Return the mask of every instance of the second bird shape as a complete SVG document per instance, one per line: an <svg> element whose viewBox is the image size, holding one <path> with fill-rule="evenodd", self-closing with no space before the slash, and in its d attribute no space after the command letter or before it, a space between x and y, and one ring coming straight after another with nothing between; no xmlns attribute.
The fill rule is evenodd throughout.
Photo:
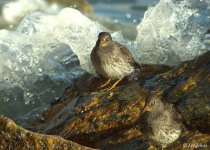
<svg viewBox="0 0 210 150"><path fill-rule="evenodd" d="M151 94L147 99L147 106L145 107L146 111L142 116L140 120L140 127L142 131L146 136L147 137L155 143L155 144L165 146L173 142L178 139L182 132L182 126L181 119L178 114L178 113L172 104L167 104L162 102L160 97L154 94Z"/></svg>

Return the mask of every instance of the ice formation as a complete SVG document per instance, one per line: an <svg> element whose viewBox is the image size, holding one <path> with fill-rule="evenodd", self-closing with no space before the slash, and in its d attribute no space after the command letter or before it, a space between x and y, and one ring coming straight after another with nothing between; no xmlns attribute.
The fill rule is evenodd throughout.
<svg viewBox="0 0 210 150"><path fill-rule="evenodd" d="M137 47L136 49L138 54L139 62L148 63L157 63L176 64L183 61L191 59L201 54L207 50L207 49L203 42L204 35L206 31L210 28L210 0L161 0L156 6L152 7L147 10L141 23L137 26L138 34L136 40Z"/></svg>
<svg viewBox="0 0 210 150"><path fill-rule="evenodd" d="M1 84L0 85L1 103L5 103L0 106L0 113L6 114L17 117L22 115L28 111L33 109L42 104L47 104L57 97L61 96L65 88L71 84L83 71L80 67L78 60L79 57L81 66L86 70L94 74L94 71L90 63L90 53L96 41L98 33L106 30L104 27L82 15L79 11L71 8L66 8L55 15L51 15L40 13L34 13L26 17L19 26L16 31L0 30L0 55L1 61L0 70L1 74L0 79ZM18 114L14 111L11 111L14 107ZM26 103L27 108L22 109ZM112 34L116 36L119 34Z"/></svg>
<svg viewBox="0 0 210 150"><path fill-rule="evenodd" d="M2 14L5 21L9 24L17 24L24 16L28 14L36 11L40 11L48 13L56 13L61 8L56 4L49 4L44 0L37 0L33 1L29 0L19 0L17 1L9 2L4 5L2 10Z"/></svg>
<svg viewBox="0 0 210 150"><path fill-rule="evenodd" d="M57 97L61 96L65 88L71 84L75 78L79 77L84 70L90 73L94 74L94 70L90 61L90 53L97 39L98 33L102 31L109 31L98 23L89 19L76 10L71 8L66 8L55 14L39 13L33 13L23 19L23 20L15 31L0 30L0 112L9 116L19 118L32 110L39 111L39 106L44 106ZM175 64L179 61L188 60L206 51L206 45L203 44L204 33L210 25L210 5L209 1L185 0L161 0L158 4L147 11L142 22L137 27L138 35L135 41L127 41L123 39L120 33L116 32L112 33L113 39L118 41L128 46L137 61L143 63L168 63Z"/></svg>

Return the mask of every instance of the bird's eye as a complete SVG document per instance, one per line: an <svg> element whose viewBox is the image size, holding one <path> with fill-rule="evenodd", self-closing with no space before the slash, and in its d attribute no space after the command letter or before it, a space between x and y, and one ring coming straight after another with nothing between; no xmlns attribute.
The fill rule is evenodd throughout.
<svg viewBox="0 0 210 150"><path fill-rule="evenodd" d="M152 100L151 105L155 105L155 103L157 102L153 101Z"/></svg>
<svg viewBox="0 0 210 150"><path fill-rule="evenodd" d="M105 41L109 41L109 38L106 38Z"/></svg>

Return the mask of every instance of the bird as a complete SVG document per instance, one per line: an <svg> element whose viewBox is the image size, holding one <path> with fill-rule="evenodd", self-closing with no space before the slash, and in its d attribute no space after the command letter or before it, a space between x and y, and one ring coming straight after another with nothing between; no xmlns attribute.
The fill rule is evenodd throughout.
<svg viewBox="0 0 210 150"><path fill-rule="evenodd" d="M146 104L144 111L138 122L140 129L147 139L152 142L156 145L158 145L162 147L162 149L173 142L178 139L182 132L182 126L181 119L176 110L173 106L172 104L167 104L162 102L160 96L156 94L152 93L151 94L151 95L147 97Z"/></svg>
<svg viewBox="0 0 210 150"><path fill-rule="evenodd" d="M140 68L140 65L134 60L132 55L128 49L123 45L113 40L109 32L101 32L98 34L98 38L94 47L91 52L91 61L94 68L96 72L99 76L102 76L108 79L107 82L100 86L100 88L102 88L106 86L110 83L111 80L117 80L111 87L106 89L108 91L112 89L126 76L130 75L136 68Z"/></svg>

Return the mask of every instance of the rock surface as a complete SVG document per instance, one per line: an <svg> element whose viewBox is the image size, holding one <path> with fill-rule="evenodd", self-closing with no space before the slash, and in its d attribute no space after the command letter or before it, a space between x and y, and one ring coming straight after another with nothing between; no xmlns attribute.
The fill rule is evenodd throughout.
<svg viewBox="0 0 210 150"><path fill-rule="evenodd" d="M42 1L35 2L30 3L30 1L15 1L12 3L8 2L4 7L5 7L0 14L0 29L16 29L17 27L24 17L32 13L33 12L42 12L47 13L54 14L61 9L65 7L71 7L77 9L82 12L88 14L89 14L93 13L93 9L91 5L85 0L46 0ZM17 9L14 14L14 11L12 14L13 9ZM56 4L54 8L54 5L55 3L59 5L57 7ZM30 6L27 8L23 6L27 6L28 5ZM4 2L1 3L4 4Z"/></svg>
<svg viewBox="0 0 210 150"><path fill-rule="evenodd" d="M44 113L44 120L36 121L34 130L44 133L60 135L65 138L93 148L108 149L148 149L159 148L151 142L153 141L148 141L136 127L145 106L145 101L150 92L155 91L162 97L162 101L173 104L174 107L180 112L180 116L184 125L182 134L178 140L167 146L167 149L197 148L208 149L210 146L210 106L210 52L208 52L191 61L185 62L178 66L171 68L165 66L143 65L138 80L129 81L125 79L120 85L111 91L98 92L97 88L104 80L97 79L88 74L84 74L77 82L74 86L68 88L65 93L49 110Z"/></svg>
<svg viewBox="0 0 210 150"><path fill-rule="evenodd" d="M167 146L166 149L209 149L210 145L210 106L210 51L191 61L185 62L180 65L173 68L165 66L151 65L142 65L142 70L137 73L139 80L134 80L125 79L114 89L110 91L106 91L98 92L97 88L106 80L96 78L86 73L72 86L67 89L62 97L53 103L51 108L43 114L45 120L35 120L33 131L44 133L49 135L40 134L29 131L18 126L14 122L7 118L0 116L0 149L90 149L87 147L109 150L114 150L118 149L123 150L131 149L131 150L154 149L161 149L161 147L156 145L143 134L138 126L142 118L146 104L146 99L151 93L155 91L157 95L161 96L164 103L170 103L179 113L183 126L183 131L179 139ZM52 134L62 136L52 136ZM81 146L82 144L88 147Z"/></svg>
<svg viewBox="0 0 210 150"><path fill-rule="evenodd" d="M55 3L55 2L66 7L67 6L75 8L81 11L87 12L88 13L92 13L93 11L93 9L86 0L47 0L47 2L51 3Z"/></svg>
<svg viewBox="0 0 210 150"><path fill-rule="evenodd" d="M1 116L0 117L0 150L40 150L44 150L48 149L53 150L91 150L91 148L85 147L73 142L65 140L62 137L50 135L45 135L31 132L31 131L26 130L21 127L17 125L11 120L5 117Z"/></svg>

